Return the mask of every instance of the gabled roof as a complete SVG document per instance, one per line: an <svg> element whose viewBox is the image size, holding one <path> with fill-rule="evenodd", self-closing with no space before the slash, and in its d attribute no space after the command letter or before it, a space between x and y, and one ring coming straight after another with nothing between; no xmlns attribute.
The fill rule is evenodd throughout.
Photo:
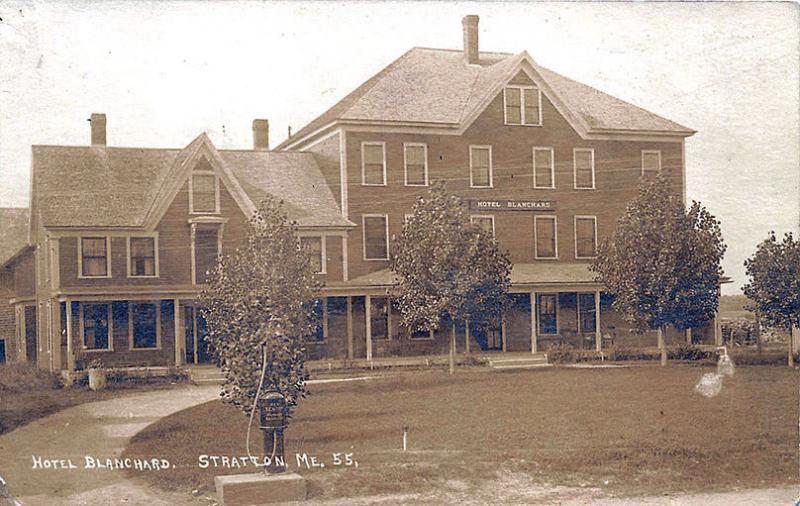
<svg viewBox="0 0 800 506"><path fill-rule="evenodd" d="M413 48L392 63L278 146L280 150L335 121L378 123L409 123L466 128L472 120L520 69L530 68L550 99L565 106L589 131L652 132L680 135L691 135L694 131L664 118L540 66L525 52L518 54L481 52L478 65L468 65L461 50Z"/></svg>
<svg viewBox="0 0 800 506"><path fill-rule="evenodd" d="M144 228L153 225L152 220L176 183L176 178L185 177L188 166L197 156L208 155L211 162L233 178L226 183L235 198L244 199L247 208L254 208L267 193L285 201L290 219L296 220L300 226L321 227L341 227L354 225L342 216L312 154L308 153L273 153L258 151L216 150L206 135L202 134L183 149L155 149L96 146L33 146L32 163L33 168L32 207L43 227L118 228Z"/></svg>
<svg viewBox="0 0 800 506"><path fill-rule="evenodd" d="M28 244L29 208L0 208L0 266L2 266Z"/></svg>

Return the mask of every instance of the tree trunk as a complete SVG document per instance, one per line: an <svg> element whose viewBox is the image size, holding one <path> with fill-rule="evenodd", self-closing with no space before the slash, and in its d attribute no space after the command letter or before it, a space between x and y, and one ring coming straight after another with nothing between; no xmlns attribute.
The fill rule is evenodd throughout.
<svg viewBox="0 0 800 506"><path fill-rule="evenodd" d="M660 352L660 366L667 366L667 353L666 349L664 331L664 327L659 327L657 335L658 335L658 345Z"/></svg>
<svg viewBox="0 0 800 506"><path fill-rule="evenodd" d="M455 355L456 337L456 328L454 323L451 328L451 335L449 351L449 374L453 375L455 366L454 359Z"/></svg>

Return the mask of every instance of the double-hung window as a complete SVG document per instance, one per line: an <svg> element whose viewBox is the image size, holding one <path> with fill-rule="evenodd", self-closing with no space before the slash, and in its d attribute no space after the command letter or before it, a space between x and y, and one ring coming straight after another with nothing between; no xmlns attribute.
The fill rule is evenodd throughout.
<svg viewBox="0 0 800 506"><path fill-rule="evenodd" d="M486 232L493 238L495 237L495 225L494 216L488 215L472 215L470 218L470 223L477 226Z"/></svg>
<svg viewBox="0 0 800 506"><path fill-rule="evenodd" d="M518 125L541 126L541 92L536 86L507 86L504 91L505 121L506 125Z"/></svg>
<svg viewBox="0 0 800 506"><path fill-rule="evenodd" d="M542 335L553 335L558 333L558 302L556 294L538 294L537 307L538 333Z"/></svg>
<svg viewBox="0 0 800 506"><path fill-rule="evenodd" d="M323 251L323 241L322 237L308 236L310 237L301 237L301 244L307 251L310 257L311 263L315 273L325 273L325 261Z"/></svg>
<svg viewBox="0 0 800 506"><path fill-rule="evenodd" d="M595 167L594 150L590 148L575 148L573 151L574 175L574 189L595 189Z"/></svg>
<svg viewBox="0 0 800 506"><path fill-rule="evenodd" d="M542 216L536 215L534 221L535 259L556 259L558 255L557 250L557 225L555 216Z"/></svg>
<svg viewBox="0 0 800 506"><path fill-rule="evenodd" d="M595 216L575 216L575 240L576 258L580 259L587 258L593 258L596 256L597 244L597 225Z"/></svg>
<svg viewBox="0 0 800 506"><path fill-rule="evenodd" d="M534 188L539 189L551 189L555 188L554 170L554 151L552 147L533 147L533 168Z"/></svg>
<svg viewBox="0 0 800 506"><path fill-rule="evenodd" d="M80 322L84 350L105 350L109 351L113 349L112 314L112 305L109 303L92 303L88 304L81 304L80 309Z"/></svg>
<svg viewBox="0 0 800 506"><path fill-rule="evenodd" d="M370 302L370 326L371 336L373 340L390 339L390 305L388 297L371 297Z"/></svg>
<svg viewBox="0 0 800 506"><path fill-rule="evenodd" d="M661 172L661 151L657 150L642 150L641 155L641 175L644 177L648 177Z"/></svg>
<svg viewBox="0 0 800 506"><path fill-rule="evenodd" d="M404 143L405 186L428 186L427 150L427 145L419 143Z"/></svg>
<svg viewBox="0 0 800 506"><path fill-rule="evenodd" d="M160 348L160 303L156 302L129 302L129 348L133 350L150 349L156 349Z"/></svg>
<svg viewBox="0 0 800 506"><path fill-rule="evenodd" d="M361 146L362 160L362 185L375 185L386 186L386 168L385 143L381 142L363 142Z"/></svg>
<svg viewBox="0 0 800 506"><path fill-rule="evenodd" d="M109 255L110 237L80 237L79 242L80 248L79 277L110 277L110 257Z"/></svg>
<svg viewBox="0 0 800 506"><path fill-rule="evenodd" d="M128 252L129 256L128 277L154 277L158 276L157 263L157 249L155 237L128 237Z"/></svg>
<svg viewBox="0 0 800 506"><path fill-rule="evenodd" d="M492 151L491 146L470 146L470 186L473 188L490 188L493 186L492 177Z"/></svg>
<svg viewBox="0 0 800 506"><path fill-rule="evenodd" d="M364 256L364 260L389 260L388 220L388 216L384 214L376 215L362 215L362 228L363 234Z"/></svg>

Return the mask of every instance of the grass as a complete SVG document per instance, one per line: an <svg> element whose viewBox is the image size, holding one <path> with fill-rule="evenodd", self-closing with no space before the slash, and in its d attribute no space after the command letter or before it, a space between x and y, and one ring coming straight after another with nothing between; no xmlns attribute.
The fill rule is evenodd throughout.
<svg viewBox="0 0 800 506"><path fill-rule="evenodd" d="M782 367L739 367L717 397L708 399L693 393L694 384L710 368L675 366L665 368L646 366L615 369L561 369L509 372L478 370L460 371L452 377L440 371L407 372L375 380L313 386L311 396L302 402L286 434L290 469L296 471L295 452L309 452L329 464L325 469L299 470L310 479L311 496L322 498L383 494L436 493L453 487L480 492L494 488L504 477L524 477L524 483L598 487L607 493L629 495L705 491L797 483L797 371ZM173 490L211 490L214 475L251 472L243 469L199 468L197 455L246 456L244 441L247 418L240 412L215 400L166 417L135 436L124 454L129 457L165 457L176 466L168 471L136 475L162 488ZM359 468L330 468L331 452L353 452ZM402 426L409 426L409 452L401 452ZM257 454L262 437L256 432L252 451Z"/></svg>
<svg viewBox="0 0 800 506"><path fill-rule="evenodd" d="M151 378L146 382L117 382L109 381L107 390L95 392L90 390L85 386L63 387L58 375L24 364L1 364L0 369L0 435L32 421L54 413L62 409L80 404L119 396L120 391L128 390L166 388L172 380Z"/></svg>

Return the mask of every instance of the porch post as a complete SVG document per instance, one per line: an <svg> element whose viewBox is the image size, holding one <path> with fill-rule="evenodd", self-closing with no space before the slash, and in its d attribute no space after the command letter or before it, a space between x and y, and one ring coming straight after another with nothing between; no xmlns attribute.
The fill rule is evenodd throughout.
<svg viewBox="0 0 800 506"><path fill-rule="evenodd" d="M594 295L595 309L595 343L597 352L602 352L602 338L600 322L600 313L601 309L600 298L600 291L596 290Z"/></svg>
<svg viewBox="0 0 800 506"><path fill-rule="evenodd" d="M470 334L469 323L469 319L465 319L465 353L468 354L470 353Z"/></svg>
<svg viewBox="0 0 800 506"><path fill-rule="evenodd" d="M506 340L507 342L506 327L506 318L504 313L501 320L501 331L502 347L502 351L505 353L507 350L507 345Z"/></svg>
<svg viewBox="0 0 800 506"><path fill-rule="evenodd" d="M370 295L365 295L365 308L366 334L365 332L366 340L366 358L368 361L372 361L372 345L371 322L371 299Z"/></svg>
<svg viewBox="0 0 800 506"><path fill-rule="evenodd" d="M195 256L196 230L196 224L191 222L190 229L190 243L191 241L190 256L191 280L193 285L196 285L196 260Z"/></svg>
<svg viewBox="0 0 800 506"><path fill-rule="evenodd" d="M174 338L175 360L175 366L179 367L183 364L182 355L183 357L182 349L183 351L184 338L181 331L180 302L177 298L173 300L174 306Z"/></svg>
<svg viewBox="0 0 800 506"><path fill-rule="evenodd" d="M352 297L347 295L346 300L346 322L347 344L347 358L352 360L354 355L353 328L353 318Z"/></svg>
<svg viewBox="0 0 800 506"><path fill-rule="evenodd" d="M75 361L72 331L72 303L71 299L66 299L65 303L66 305L66 327L67 349L67 369L70 373L75 370Z"/></svg>
<svg viewBox="0 0 800 506"><path fill-rule="evenodd" d="M715 346L722 346L722 336L721 327L719 319L719 313L715 312L713 320L714 334L714 340Z"/></svg>
<svg viewBox="0 0 800 506"><path fill-rule="evenodd" d="M530 303L531 313L530 317L531 327L531 353L533 354L537 353L538 349L537 336L537 322L536 313L537 309L536 304L536 292L531 290L530 295Z"/></svg>
<svg viewBox="0 0 800 506"><path fill-rule="evenodd" d="M691 345L693 340L692 335L692 328L687 328L685 332L686 342L687 345Z"/></svg>
<svg viewBox="0 0 800 506"><path fill-rule="evenodd" d="M328 308L327 297L322 297L322 302L323 306L322 310L322 319L323 339L327 341L328 337Z"/></svg>
<svg viewBox="0 0 800 506"><path fill-rule="evenodd" d="M792 350L794 354L800 353L800 327L793 326L791 330L791 334Z"/></svg>

